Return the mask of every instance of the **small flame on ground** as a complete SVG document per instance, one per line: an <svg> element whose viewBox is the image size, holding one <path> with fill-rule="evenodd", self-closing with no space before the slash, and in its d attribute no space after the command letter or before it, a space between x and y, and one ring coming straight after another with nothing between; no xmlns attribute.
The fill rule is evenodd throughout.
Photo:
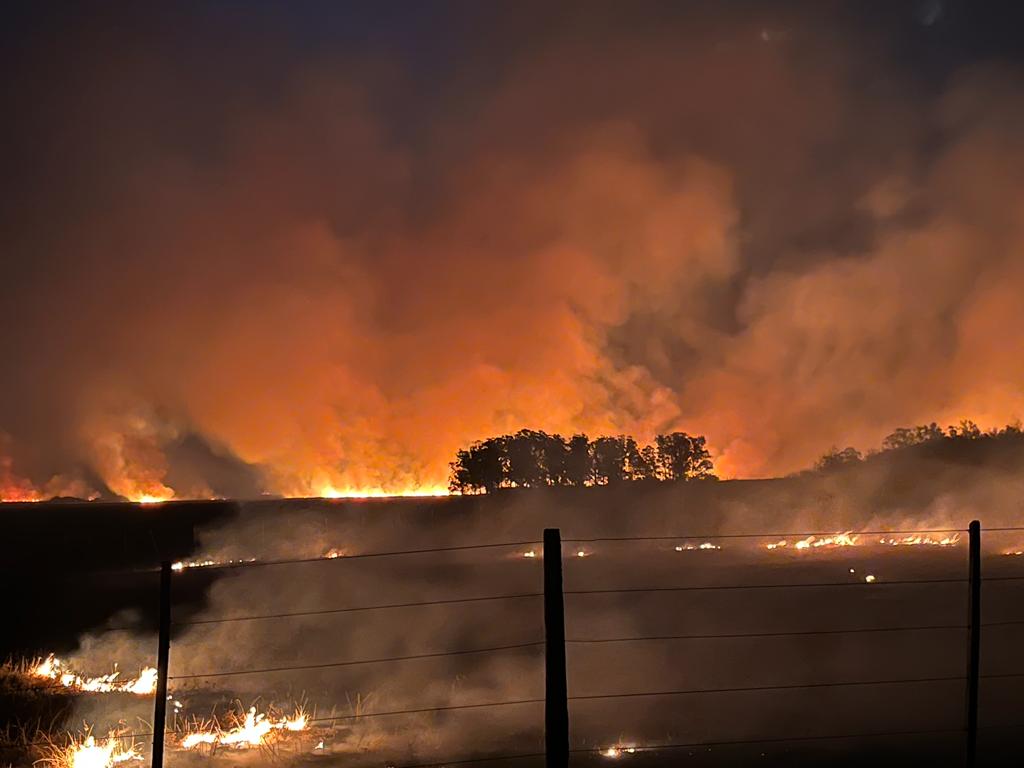
<svg viewBox="0 0 1024 768"><path fill-rule="evenodd" d="M834 548L854 546L858 545L858 535L846 531L832 535L820 537L815 535L810 535L794 543L793 548L797 550L803 550L821 548ZM771 542L764 545L765 549L770 551L788 547L790 543L785 538L775 542Z"/></svg>
<svg viewBox="0 0 1024 768"><path fill-rule="evenodd" d="M228 565L238 565L256 562L257 558L253 557L247 558L221 560L205 559L201 560L179 561L172 563L171 567L173 571L179 572L186 569Z"/></svg>
<svg viewBox="0 0 1024 768"><path fill-rule="evenodd" d="M204 745L221 745L239 749L261 746L277 735L283 732L299 732L307 730L309 726L309 717L300 706L290 718L272 713L259 713L253 705L242 718L236 714L228 727L223 727L216 721L205 721L195 720L180 741L181 747L186 750L192 750Z"/></svg>
<svg viewBox="0 0 1024 768"><path fill-rule="evenodd" d="M529 550L521 555L525 558L532 559L537 557L537 553L533 550Z"/></svg>
<svg viewBox="0 0 1024 768"><path fill-rule="evenodd" d="M876 581L876 577L871 574L869 574L865 576L865 582L868 583L873 583Z"/></svg>
<svg viewBox="0 0 1024 768"><path fill-rule="evenodd" d="M344 550L337 548L330 548L322 557L325 559L335 559L346 556L346 554Z"/></svg>
<svg viewBox="0 0 1024 768"><path fill-rule="evenodd" d="M718 550L722 549L721 545L717 545L710 542L703 542L698 545L687 543L675 546L674 549L677 552L701 550L707 551L710 550Z"/></svg>
<svg viewBox="0 0 1024 768"><path fill-rule="evenodd" d="M620 757L624 754L635 754L638 750L634 747L612 746L600 751L600 754L604 757L612 759L616 759Z"/></svg>
<svg viewBox="0 0 1024 768"><path fill-rule="evenodd" d="M67 668L64 662L53 654L49 654L46 658L34 664L30 672L34 677L56 681L63 687L86 692L105 693L121 692L139 695L151 695L156 692L157 678L157 670L152 667L143 667L138 677L119 680L120 672L116 670L110 674L96 677L85 677Z"/></svg>
<svg viewBox="0 0 1024 768"><path fill-rule="evenodd" d="M68 744L63 747L53 745L45 748L43 757L37 763L49 765L53 768L109 768L128 761L142 761L143 757L134 742L119 738L117 734L112 732L107 738L99 741L88 730L78 735L70 735Z"/></svg>
<svg viewBox="0 0 1024 768"><path fill-rule="evenodd" d="M891 546L915 546L919 545L932 546L953 546L959 543L961 536L957 533L939 538L935 538L929 535L909 535L901 537L884 537L879 540L880 544Z"/></svg>

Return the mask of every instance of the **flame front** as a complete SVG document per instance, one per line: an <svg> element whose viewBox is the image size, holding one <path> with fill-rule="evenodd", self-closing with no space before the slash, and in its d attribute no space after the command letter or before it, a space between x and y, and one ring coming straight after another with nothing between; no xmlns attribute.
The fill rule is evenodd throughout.
<svg viewBox="0 0 1024 768"><path fill-rule="evenodd" d="M62 660L50 653L46 658L34 665L30 673L35 677L55 681L65 688L94 693L109 693L120 692L141 695L151 695L155 693L157 681L157 669L144 666L136 678L120 679L120 672L116 670L110 674L94 677L85 677L67 668Z"/></svg>
<svg viewBox="0 0 1024 768"><path fill-rule="evenodd" d="M900 537L884 537L878 540L880 544L891 546L954 546L959 543L960 539L959 532L954 534L936 538L929 535L908 535Z"/></svg>
<svg viewBox="0 0 1024 768"><path fill-rule="evenodd" d="M44 756L37 762L55 768L109 768L130 761L142 761L143 757L134 742L119 738L116 733L112 733L105 739L99 741L87 730L84 734L69 736L69 743L63 747L51 745L44 749Z"/></svg>
<svg viewBox="0 0 1024 768"><path fill-rule="evenodd" d="M291 717L280 716L274 713L259 713L253 705L242 717L234 713L227 728L223 727L215 720L194 720L180 741L181 747L186 750L192 750L205 745L213 747L220 745L241 749L260 746L268 742L275 734L283 732L301 732L309 729L310 719L307 713L299 706Z"/></svg>

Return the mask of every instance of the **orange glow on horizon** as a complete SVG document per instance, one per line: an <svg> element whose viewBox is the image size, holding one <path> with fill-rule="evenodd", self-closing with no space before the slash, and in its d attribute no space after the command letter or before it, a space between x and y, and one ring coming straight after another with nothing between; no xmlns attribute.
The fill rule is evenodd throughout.
<svg viewBox="0 0 1024 768"><path fill-rule="evenodd" d="M451 495L446 487L438 486L429 486L417 487L392 491L379 488L356 488L344 487L340 488L327 484L318 488L314 493L313 498L334 499L421 498L443 497ZM290 496L287 498L304 498L300 496Z"/></svg>

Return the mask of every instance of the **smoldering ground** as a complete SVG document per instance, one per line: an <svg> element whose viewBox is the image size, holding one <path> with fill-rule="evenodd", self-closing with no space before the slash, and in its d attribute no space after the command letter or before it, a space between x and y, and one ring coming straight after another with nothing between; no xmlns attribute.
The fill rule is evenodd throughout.
<svg viewBox="0 0 1024 768"><path fill-rule="evenodd" d="M765 550L768 538L711 540L700 534L964 527L975 516L993 528L1019 521L1017 485L964 484L956 471L910 501L881 493L888 483L861 470L858 481L832 476L763 483L712 483L686 487L499 494L496 498L426 501L361 502L287 501L245 505L238 519L203 531L197 559L286 559L437 548L500 542L536 542L544 527L558 526L566 539L632 536L679 536L658 542L566 542L565 591L676 586L751 585L751 590L567 595L567 637L575 640L939 626L932 630L747 638L732 637L569 644L570 696L868 682L878 685L709 693L571 702L573 747L580 749L960 728L963 715L963 680L965 658L966 574L965 538L952 547L883 547L869 534L847 549ZM523 597L506 600L177 626L172 645L172 691L185 717L238 701L285 705L304 699L319 718L543 698L543 658L540 646L458 656L199 678L193 676L529 644L544 639L541 599ZM201 608L182 606L176 615L185 622L540 592L542 564L538 543L515 546L376 558L357 558L227 569L212 583ZM418 763L540 750L543 707L536 702L509 706L340 720L334 732L319 731L280 753L282 758L336 760L341 764ZM151 662L155 638L97 632L82 638L74 663L101 671L115 658L127 668ZM982 656L986 675L1019 671L1019 626L987 629ZM1014 680L990 679L983 685L983 713L992 725L1012 720L1024 705ZM1021 544L1019 532L986 534L986 576L1019 574L1020 560L1002 553ZM1015 582L992 581L985 593L985 621L1013 621L1020 594ZM759 745L701 754L701 760L797 759L798 744ZM148 716L148 701L112 707L99 698L75 714L93 722ZM882 754L893 746L862 739L817 747L813 755ZM897 747L958 755L956 733L897 743ZM764 589L765 584L840 583L850 586ZM198 568L175 575L178 585L209 575ZM958 580L910 586L886 582L921 579ZM687 549L712 540L723 549ZM175 761L199 758L175 753Z"/></svg>

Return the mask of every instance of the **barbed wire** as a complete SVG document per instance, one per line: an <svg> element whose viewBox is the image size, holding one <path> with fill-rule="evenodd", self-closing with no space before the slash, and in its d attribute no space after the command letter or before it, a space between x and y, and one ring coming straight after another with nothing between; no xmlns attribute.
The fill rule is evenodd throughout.
<svg viewBox="0 0 1024 768"><path fill-rule="evenodd" d="M183 567L175 572L179 574L194 572L307 563L330 562L339 562L363 559L467 551L507 547L534 546L541 544L538 540L462 545L443 547L401 550L340 555L335 557L322 556L303 558L263 560L258 559L242 561L202 564Z"/></svg>
<svg viewBox="0 0 1024 768"><path fill-rule="evenodd" d="M967 680L965 675L921 678L913 678L861 681L837 681L814 683L729 687L723 688L701 688L660 691L626 692L606 694L576 695L567 696L569 701L593 701L632 698L739 693L786 690L799 690L846 687L921 684L945 682L961 682Z"/></svg>
<svg viewBox="0 0 1024 768"><path fill-rule="evenodd" d="M774 584L710 585L697 585L685 586L591 589L564 590L563 595L585 595L700 591L747 590L772 589L813 588L852 587L875 588L885 586L925 585L934 584L963 584L969 581L965 578L943 578L936 579L872 581L823 582Z"/></svg>
<svg viewBox="0 0 1024 768"><path fill-rule="evenodd" d="M333 668L438 658L497 652L543 646L545 641L529 642L490 647L379 658L304 665L298 665L227 671L168 676L168 680L180 680L244 675Z"/></svg>
<svg viewBox="0 0 1024 768"><path fill-rule="evenodd" d="M287 612L282 613L219 618L171 622L176 626L188 626L229 622L325 615L380 610L434 606L531 598L544 597L542 592L445 599L400 603L381 604L377 605L308 611Z"/></svg>
<svg viewBox="0 0 1024 768"><path fill-rule="evenodd" d="M489 708L545 703L545 698L535 698L533 699L525 699L455 705L449 705L365 713L335 716L327 716L309 719L308 722L329 722L337 720L352 720L356 719L416 714Z"/></svg>
<svg viewBox="0 0 1024 768"><path fill-rule="evenodd" d="M733 633L640 636L632 637L583 639L567 639L566 642L572 644L592 644L684 640L697 640L786 637L896 632L911 631L966 630L967 625L958 624L954 625L929 625L894 627L854 628L846 629Z"/></svg>
<svg viewBox="0 0 1024 768"><path fill-rule="evenodd" d="M658 541L671 541L701 539L746 539L753 538L780 539L784 538L829 537L845 533L858 536L863 535L907 535L923 533L968 533L967 529L950 528L924 528L909 530L875 530L859 531L851 529L842 531L827 531L795 532L692 534L676 535L637 536L574 538L563 537L561 541L565 543L635 542ZM1002 530L1000 529L984 529L988 530Z"/></svg>

